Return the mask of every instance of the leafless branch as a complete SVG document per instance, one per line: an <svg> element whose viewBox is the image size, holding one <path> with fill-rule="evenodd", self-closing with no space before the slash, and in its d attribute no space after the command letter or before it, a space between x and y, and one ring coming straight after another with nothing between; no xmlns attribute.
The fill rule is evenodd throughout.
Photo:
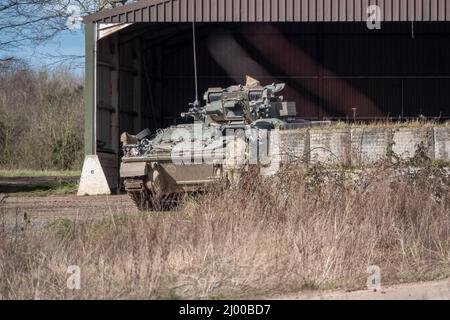
<svg viewBox="0 0 450 320"><path fill-rule="evenodd" d="M123 5L132 0L0 0L0 59L10 55L12 51L24 48L36 47L44 44L53 39L63 31L68 29L66 24L68 19L73 13L70 9L76 8L80 15L85 15L97 11L101 11L109 8ZM70 55L69 59L75 58Z"/></svg>

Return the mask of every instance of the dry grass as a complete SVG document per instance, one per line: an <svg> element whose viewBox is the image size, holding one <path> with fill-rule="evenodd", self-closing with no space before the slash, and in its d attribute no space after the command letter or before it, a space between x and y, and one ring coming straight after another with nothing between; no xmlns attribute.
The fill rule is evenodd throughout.
<svg viewBox="0 0 450 320"><path fill-rule="evenodd" d="M74 223L68 220L41 231L0 232L0 298L191 298L244 297L296 291L301 289L346 288L361 288L365 286L367 265L375 264L381 267L383 283L443 277L449 274L450 250L450 198L448 178L435 171L392 177L392 172L364 173L364 179L348 179L342 171L325 172L321 169L314 168L305 173L301 171L285 172L271 179L245 178L243 184L225 192L218 185L202 198L190 201L177 213L167 215L111 218L102 222ZM82 289L77 291L66 290L67 265L80 265L82 276Z"/></svg>
<svg viewBox="0 0 450 320"><path fill-rule="evenodd" d="M33 170L29 170L25 169L23 170L19 169L5 170L0 169L0 177L78 177L81 175L81 171L77 171L59 170L60 171L53 170L47 171Z"/></svg>
<svg viewBox="0 0 450 320"><path fill-rule="evenodd" d="M344 129L367 128L389 128L391 129L406 128L414 129L419 128L426 128L428 129L438 127L450 127L450 121L436 120L437 121L416 119L414 120L401 121L389 120L382 120L366 122L357 121L355 122L347 122L341 121L333 122L330 128L333 129Z"/></svg>

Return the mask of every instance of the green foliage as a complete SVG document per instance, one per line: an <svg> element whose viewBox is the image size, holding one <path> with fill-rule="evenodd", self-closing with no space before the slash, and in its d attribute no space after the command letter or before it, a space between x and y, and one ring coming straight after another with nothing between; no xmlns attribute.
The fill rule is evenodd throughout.
<svg viewBox="0 0 450 320"><path fill-rule="evenodd" d="M48 170L44 171L38 170L27 170L15 169L13 170L0 170L0 177L77 177L81 175L81 171L68 171L70 170L60 171L62 170L54 171Z"/></svg>
<svg viewBox="0 0 450 320"><path fill-rule="evenodd" d="M71 220L66 218L62 218L54 221L50 223L46 226L46 229L54 232L59 236L62 238L66 238L72 231L74 227L74 221Z"/></svg>
<svg viewBox="0 0 450 320"><path fill-rule="evenodd" d="M77 133L71 132L57 141L52 151L52 161L53 167L58 169L69 170L75 167L77 159L79 159L83 149L83 145L82 141Z"/></svg>
<svg viewBox="0 0 450 320"><path fill-rule="evenodd" d="M70 182L64 182L55 184L46 183L34 185L25 185L17 186L12 188L8 188L8 192L14 192L16 196L47 196L64 195L75 194L77 190L77 184Z"/></svg>
<svg viewBox="0 0 450 320"><path fill-rule="evenodd" d="M18 68L13 67L9 70L0 72L0 168L5 169L17 168L39 170L80 170L83 156L83 88L81 80L67 70L62 69L57 71L39 70L33 70L25 65Z"/></svg>
<svg viewBox="0 0 450 320"><path fill-rule="evenodd" d="M450 161L448 161L440 159L436 159L432 161L430 165L433 168L442 169L448 167L450 167Z"/></svg>

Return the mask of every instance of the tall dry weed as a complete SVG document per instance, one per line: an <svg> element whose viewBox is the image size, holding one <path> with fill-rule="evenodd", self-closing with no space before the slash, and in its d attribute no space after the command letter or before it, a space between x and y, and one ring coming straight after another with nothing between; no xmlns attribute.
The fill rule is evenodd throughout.
<svg viewBox="0 0 450 320"><path fill-rule="evenodd" d="M102 221L69 222L62 228L49 228L39 231L28 230L14 232L3 230L0 240L0 297L5 298L184 298L243 297L289 292L305 289L362 288L366 285L368 265L378 265L381 269L382 283L439 278L449 274L450 250L450 200L448 176L440 171L406 174L385 170L363 172L356 177L348 171L319 169L306 170L288 170L273 178L245 177L240 185L225 190L221 185L212 187L206 194L191 200L177 212L128 217L120 216ZM82 290L69 291L66 287L68 265L78 265L81 269Z"/></svg>

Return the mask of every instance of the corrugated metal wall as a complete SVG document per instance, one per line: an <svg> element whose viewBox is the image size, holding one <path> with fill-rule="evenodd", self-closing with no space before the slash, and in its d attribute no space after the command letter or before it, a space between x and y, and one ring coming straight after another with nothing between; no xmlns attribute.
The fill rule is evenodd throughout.
<svg viewBox="0 0 450 320"><path fill-rule="evenodd" d="M126 23L133 22L184 22L188 21L209 22L277 22L291 21L298 22L346 21L365 21L367 16L367 7L372 4L380 5L382 20L387 21L450 21L450 0L444 0L169 0L141 0L141 1L101 13L97 13L87 17L85 21Z"/></svg>

